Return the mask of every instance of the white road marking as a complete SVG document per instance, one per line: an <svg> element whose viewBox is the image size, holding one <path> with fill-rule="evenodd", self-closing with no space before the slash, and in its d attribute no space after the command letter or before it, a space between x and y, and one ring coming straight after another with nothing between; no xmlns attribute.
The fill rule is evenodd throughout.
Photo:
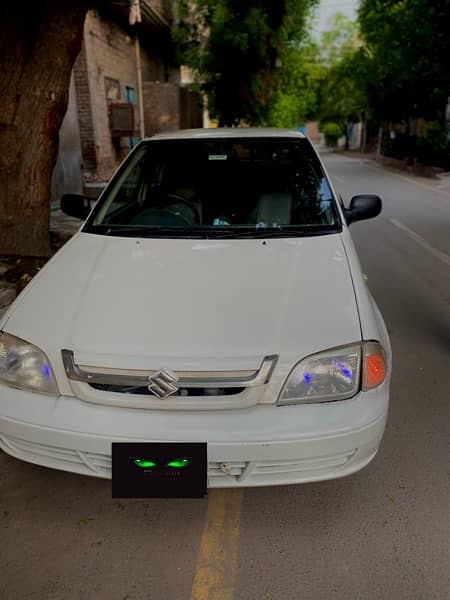
<svg viewBox="0 0 450 600"><path fill-rule="evenodd" d="M450 266L450 256L438 249L430 245L425 239L402 223L394 218L389 218L389 222L396 227L400 229L407 235L436 258L440 260L448 266Z"/></svg>
<svg viewBox="0 0 450 600"><path fill-rule="evenodd" d="M338 176L333 174L331 174L331 178L339 183L344 185L345 184L345 180Z"/></svg>

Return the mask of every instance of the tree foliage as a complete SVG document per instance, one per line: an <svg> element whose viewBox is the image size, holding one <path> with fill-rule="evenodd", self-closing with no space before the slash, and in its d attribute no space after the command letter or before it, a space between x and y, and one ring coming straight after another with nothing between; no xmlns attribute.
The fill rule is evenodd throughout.
<svg viewBox="0 0 450 600"><path fill-rule="evenodd" d="M288 71L299 80L304 76L298 59L300 51L296 48L303 40L307 16L317 0L178 0L177 5L177 25L174 32L174 38L178 43L181 61L193 69L200 89L207 95L210 114L219 120L219 125L256 124L267 123L271 117L278 122L291 120L299 108L293 98L292 90L282 98L279 86L286 84ZM315 77L309 73L311 81Z"/></svg>
<svg viewBox="0 0 450 600"><path fill-rule="evenodd" d="M361 45L357 23L341 13L336 13L330 17L328 24L328 29L323 32L320 40L319 49L319 56L321 61L325 66L332 67L337 64L344 58L350 54L352 54L355 49Z"/></svg>
<svg viewBox="0 0 450 600"><path fill-rule="evenodd" d="M362 0L359 12L359 23L366 47L368 60L368 92L371 105L376 116L382 120L398 121L404 119L422 117L426 119L443 119L443 113L447 99L450 93L450 70L448 64L450 53L450 37L447 32L450 21L450 0Z"/></svg>
<svg viewBox="0 0 450 600"><path fill-rule="evenodd" d="M357 24L341 14L335 14L330 23L330 29L322 34L319 52L320 59L325 69L318 100L318 115L321 124L321 128L325 131L327 124L337 125L345 139L348 148L350 132L352 125L360 120L367 107L367 101L364 81L366 69L366 57L359 38Z"/></svg>
<svg viewBox="0 0 450 600"><path fill-rule="evenodd" d="M262 125L292 128L315 118L318 108L319 91L323 81L325 70L317 59L317 45L309 41L303 45L291 47L286 51L278 88L273 95L271 102L261 123Z"/></svg>

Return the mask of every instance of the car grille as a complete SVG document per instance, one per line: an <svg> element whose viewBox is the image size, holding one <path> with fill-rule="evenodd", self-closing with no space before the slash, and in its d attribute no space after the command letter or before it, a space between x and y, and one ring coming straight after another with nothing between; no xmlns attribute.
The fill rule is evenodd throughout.
<svg viewBox="0 0 450 600"><path fill-rule="evenodd" d="M158 371L150 371L135 369L122 369L115 367L78 365L73 350L62 349L62 355L64 367L74 396L82 400L99 404L141 409L180 410L220 410L238 408L245 408L270 401L274 402L279 390L270 381L278 359L278 355L268 355L254 362L260 367L247 370L220 370L174 371L163 368Z"/></svg>
<svg viewBox="0 0 450 600"><path fill-rule="evenodd" d="M187 387L178 389L175 393L171 394L172 397L203 396L222 396L233 395L241 393L245 388L241 387L225 388L216 388L212 387L204 388L191 388ZM153 396L153 395L148 386L129 386L91 383L89 386L97 390L101 391L117 393Z"/></svg>

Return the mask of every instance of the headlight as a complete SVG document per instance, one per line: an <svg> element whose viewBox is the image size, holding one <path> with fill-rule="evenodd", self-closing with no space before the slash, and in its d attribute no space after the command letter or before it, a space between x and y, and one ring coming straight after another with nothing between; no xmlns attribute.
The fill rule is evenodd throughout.
<svg viewBox="0 0 450 600"><path fill-rule="evenodd" d="M362 380L362 390L366 391L381 384L386 376L386 360L383 348L378 342L365 342L333 349L310 356L300 361L290 373L279 397L278 404L315 403L348 399L354 396L360 389Z"/></svg>
<svg viewBox="0 0 450 600"><path fill-rule="evenodd" d="M37 347L7 333L0 333L0 382L16 388L31 390L37 392L59 396L59 392L51 365L46 355Z"/></svg>

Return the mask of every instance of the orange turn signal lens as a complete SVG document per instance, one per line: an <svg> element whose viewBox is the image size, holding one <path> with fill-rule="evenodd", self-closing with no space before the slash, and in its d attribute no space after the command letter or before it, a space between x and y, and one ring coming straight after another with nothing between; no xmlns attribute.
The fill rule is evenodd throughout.
<svg viewBox="0 0 450 600"><path fill-rule="evenodd" d="M380 384L385 380L387 371L385 354L381 344L374 342L369 342L364 344L363 373L363 379L362 386L363 392L381 385Z"/></svg>

